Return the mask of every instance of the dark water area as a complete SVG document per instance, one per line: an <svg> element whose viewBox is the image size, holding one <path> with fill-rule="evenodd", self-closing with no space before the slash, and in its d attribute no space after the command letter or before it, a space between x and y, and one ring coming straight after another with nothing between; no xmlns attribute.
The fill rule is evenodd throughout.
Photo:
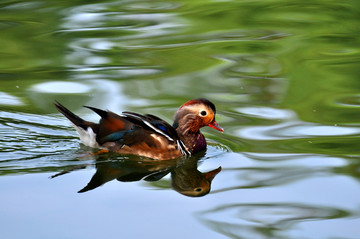
<svg viewBox="0 0 360 239"><path fill-rule="evenodd" d="M130 1L4 1L0 3L0 153L0 238L201 238L352 239L360 238L360 137L360 67L360 1L283 1L279 0L259 1ZM82 106L87 105L118 112L129 111L153 114L171 123L178 107L188 100L199 97L209 98L217 107L216 121L226 130L223 134L207 127L202 130L208 142L207 151L188 158L162 162L111 153L93 155L94 150L83 145L68 120L53 107L55 99L88 121L98 121L98 116Z"/></svg>

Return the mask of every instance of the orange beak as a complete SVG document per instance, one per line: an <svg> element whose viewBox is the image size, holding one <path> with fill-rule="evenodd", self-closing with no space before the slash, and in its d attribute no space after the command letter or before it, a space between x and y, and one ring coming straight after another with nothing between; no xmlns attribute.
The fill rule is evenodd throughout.
<svg viewBox="0 0 360 239"><path fill-rule="evenodd" d="M224 130L214 119L208 126L217 130L223 133L224 131Z"/></svg>

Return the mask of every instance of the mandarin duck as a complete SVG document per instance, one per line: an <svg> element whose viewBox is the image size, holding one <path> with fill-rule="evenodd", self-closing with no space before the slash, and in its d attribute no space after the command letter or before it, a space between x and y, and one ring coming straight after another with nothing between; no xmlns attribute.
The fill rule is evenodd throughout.
<svg viewBox="0 0 360 239"><path fill-rule="evenodd" d="M142 115L137 113L129 112L124 112L120 115L111 112L88 106L83 106L92 110L101 117L99 123L90 122L83 119L73 113L57 101L54 105L63 115L71 121L79 135L83 144L90 147L103 149L123 154L131 154L161 160L173 159L178 157L191 155L206 149L206 141L204 136L200 131L201 127L208 126L222 132L224 131L215 120L216 109L214 104L208 100L203 98L198 98L187 102L180 107L176 112L174 118L174 122L172 126L165 121L151 114Z"/></svg>

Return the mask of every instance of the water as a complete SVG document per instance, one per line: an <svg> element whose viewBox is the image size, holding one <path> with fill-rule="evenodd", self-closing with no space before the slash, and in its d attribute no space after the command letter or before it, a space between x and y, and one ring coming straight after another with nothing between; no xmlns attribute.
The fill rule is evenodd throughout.
<svg viewBox="0 0 360 239"><path fill-rule="evenodd" d="M360 5L358 1L156 1L129 1L91 2L6 1L0 4L0 160L0 220L1 238L252 238L339 238L354 239L360 237L360 193L359 106L359 17ZM51 105L56 99L87 120L98 120L97 116L81 106L88 105L120 112L124 110L154 114L171 122L176 108L190 98L207 97L217 105L217 122L226 129L224 135L209 128L203 130L209 143L206 153L193 157L189 167L178 161L163 165L152 162L138 162L145 167L132 166L137 158L114 155L90 156L92 150L82 145L69 122ZM202 197L187 197L171 187L177 169L184 181L195 175L220 168L223 168L213 179L210 193ZM105 184L83 193L76 193L87 185L96 172ZM149 180L135 181L150 174ZM111 179L121 174L121 182Z"/></svg>

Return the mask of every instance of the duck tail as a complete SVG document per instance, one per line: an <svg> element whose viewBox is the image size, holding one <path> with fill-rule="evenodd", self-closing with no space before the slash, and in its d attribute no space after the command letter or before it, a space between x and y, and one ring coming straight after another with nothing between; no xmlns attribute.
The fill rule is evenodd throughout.
<svg viewBox="0 0 360 239"><path fill-rule="evenodd" d="M76 115L60 103L57 101L55 101L54 105L60 113L61 113L75 125L75 126L80 127L85 130L87 130L89 127L92 128L93 132L96 132L97 130L97 124L87 121Z"/></svg>

